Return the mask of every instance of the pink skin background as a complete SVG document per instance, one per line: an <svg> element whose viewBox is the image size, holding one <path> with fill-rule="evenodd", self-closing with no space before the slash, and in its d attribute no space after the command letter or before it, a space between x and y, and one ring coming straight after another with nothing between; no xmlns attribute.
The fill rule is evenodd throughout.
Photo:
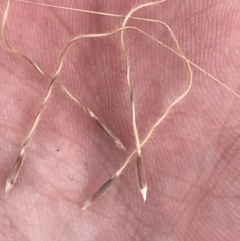
<svg viewBox="0 0 240 241"><path fill-rule="evenodd" d="M117 134L127 148L125 153L117 149L112 141L80 107L56 87L43 113L39 124L26 150L24 164L16 184L6 199L4 191L5 183L24 140L32 124L37 111L47 92L49 81L41 75L26 61L11 52L1 43L0 122L0 240L11 241L31 241L124 240L175 241L240 240L240 176L239 143L240 99L198 70L193 68L194 78L193 87L187 97L175 107L157 129L142 150L149 188L147 202L143 203L138 187L135 158L109 190L86 211L81 210L82 205L95 190L113 174L134 148L134 138L132 129L129 93L127 88L124 58L120 43L120 34L104 38L80 40L68 49L58 81L93 110L99 118ZM240 50L239 46L240 14L239 0L205 0L199 1L183 0L168 0L165 4L140 10L135 16L164 20L172 28L186 56L239 94L240 68ZM56 70L61 50L70 38L82 33L97 33L109 31L121 26L123 19L31 5L12 1L6 28L6 36L13 45L35 61L48 73L53 75ZM185 90L188 82L188 75L184 61L160 45L135 31L131 30L124 35L130 61L132 79L137 112L137 123L141 140L170 103ZM43 2L57 5L126 15L138 1L121 0L107 1L56 1ZM175 48L167 29L159 24L130 20L129 24L140 28L171 47ZM7 1L1 1L0 10L2 15Z"/></svg>

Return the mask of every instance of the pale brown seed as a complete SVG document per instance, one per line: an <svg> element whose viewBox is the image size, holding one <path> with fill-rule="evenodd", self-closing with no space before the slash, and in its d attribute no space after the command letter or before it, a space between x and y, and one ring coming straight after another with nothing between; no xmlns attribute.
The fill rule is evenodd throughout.
<svg viewBox="0 0 240 241"><path fill-rule="evenodd" d="M145 138L145 140L138 146L142 147L149 137L150 137L151 133ZM153 131L157 125L159 125L162 120L162 118L160 118L160 120L154 125L155 126L151 129L153 133ZM126 166L128 162L128 160L120 169L121 170L117 172L121 173ZM177 54L189 63L190 63L185 57L180 54L180 56L177 52L176 54ZM134 29L137 30L139 31L138 29ZM174 105L169 106L171 107ZM144 32L140 31L141 32L143 33ZM180 99L177 100L180 101ZM135 28L131 28L133 29ZM174 104L176 104L175 102Z"/></svg>
<svg viewBox="0 0 240 241"><path fill-rule="evenodd" d="M125 151L126 149L125 147L117 136L105 125L97 118L95 118L95 120L99 127L113 140L116 146L120 149Z"/></svg>
<svg viewBox="0 0 240 241"><path fill-rule="evenodd" d="M113 140L117 148L118 148L125 151L126 149L125 147L118 137L104 124L103 123L93 112L90 108L85 105L87 104L85 104L68 91L65 87L58 83L56 83L60 88L61 89L75 102L79 105L88 113L91 118L93 118L100 128Z"/></svg>
<svg viewBox="0 0 240 241"><path fill-rule="evenodd" d="M113 182L116 177L116 175L114 175L104 183L91 197L87 200L82 208L82 210L83 210L87 209L90 205L104 193L105 193L107 189L111 186Z"/></svg>
<svg viewBox="0 0 240 241"><path fill-rule="evenodd" d="M142 159L141 155L138 154L137 157L137 169L139 182L140 190L142 194L144 202L145 200L146 202L147 194L147 183L145 174L145 170L142 163Z"/></svg>
<svg viewBox="0 0 240 241"><path fill-rule="evenodd" d="M20 153L17 158L15 162L10 175L6 182L5 191L7 195L8 193L11 189L15 183L18 176L20 170L23 163L23 157L24 151Z"/></svg>

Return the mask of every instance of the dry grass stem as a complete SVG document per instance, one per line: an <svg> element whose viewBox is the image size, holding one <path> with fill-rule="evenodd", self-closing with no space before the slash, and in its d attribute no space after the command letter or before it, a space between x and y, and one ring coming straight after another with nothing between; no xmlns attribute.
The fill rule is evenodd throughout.
<svg viewBox="0 0 240 241"><path fill-rule="evenodd" d="M34 122L25 140L24 139L24 143L22 146L20 150L20 152L14 164L13 168L9 177L6 182L5 192L7 193L11 190L15 183L19 174L19 173L24 161L24 156L25 150L27 145L31 139L34 132L35 131L40 120L40 117L45 106L50 97L52 90L54 82L54 79L53 79L50 85L46 96L40 107L34 120Z"/></svg>
<svg viewBox="0 0 240 241"><path fill-rule="evenodd" d="M97 34L87 34L78 36L69 41L64 48L61 54L61 55L58 68L55 74L55 79L53 79L52 83L51 87L52 86L63 65L63 62L64 56L66 52L70 45L76 41L80 40L81 38L94 37L101 37L108 36L123 30L130 29L136 30L153 39L153 40L155 39L138 28L130 27L124 27L112 31L107 33ZM85 203L91 204L96 198L100 196L99 193L103 194L109 187L113 182L115 178L110 182L105 182L109 184L110 185L104 185ZM130 162L131 156L136 153L134 151L130 156L116 173L114 176L119 176L128 164ZM31 128L31 133L33 133L34 129L36 126L38 122L40 116L39 112L37 117L34 123L35 123L32 129ZM142 166L141 160L139 153L140 147L138 150L137 148L138 158L138 167ZM140 175L140 179L144 180L142 176L144 172L142 172L144 171L139 169L137 173L142 173L142 175ZM142 193L146 193L146 189L144 190L143 188ZM165 45L159 41L156 41L159 43L163 45ZM176 52L170 48L168 48L174 52ZM22 166L18 164L19 168ZM9 4L7 10L7 12L9 8ZM181 53L179 55L182 57ZM18 172L20 171L16 172L14 173L20 173ZM15 51L11 50L16 53L15 49ZM140 146L140 143L137 145ZM9 185L10 184L6 185L9 186ZM10 2L9 0L8 3ZM4 32L3 30L2 33ZM40 112L41 114L41 109Z"/></svg>
<svg viewBox="0 0 240 241"><path fill-rule="evenodd" d="M63 65L64 57L65 54L68 48L72 43L76 41L77 40L73 39L67 43L62 52L60 56L59 64L56 72L54 76L55 77L52 77L43 71L34 61L29 58L23 53L17 50L12 46L10 44L7 40L4 33L5 26L9 10L11 0L7 0L7 5L3 18L1 31L4 44L14 53L19 55L25 59L37 70L43 75L51 79L54 79L54 81L69 97L80 105L95 121L101 128L114 142L116 146L117 147L122 150L126 150L125 146L123 144L117 136L91 111L89 107L81 101L80 101L72 94L62 85L58 83L57 82L56 78L57 76L60 72ZM90 34L88 37L88 35L84 35L78 36L78 40L82 38L94 37L95 36ZM102 35L104 36L100 36L100 37L109 36L107 35Z"/></svg>
<svg viewBox="0 0 240 241"><path fill-rule="evenodd" d="M10 175L7 179L5 188L6 194L10 191L14 185L16 181L24 161L24 156L25 150L27 145L31 139L33 134L36 129L39 122L43 110L47 102L51 95L52 90L57 77L61 70L63 63L64 56L69 46L74 42L82 38L92 37L97 34L82 35L77 38L72 39L64 48L61 54L60 58L59 65L55 74L54 77L51 77L47 74L33 61L24 54L13 47L7 40L4 33L6 23L9 11L10 5L11 0L8 0L6 8L3 17L1 28L1 32L2 38L4 43L10 51L14 53L19 55L25 59L37 70L43 75L49 78L52 78L51 82L49 86L48 91L37 113L30 131L24 141L24 143L21 148L18 156L15 161ZM112 138L118 148L125 150L124 146L117 136L104 124L98 118L86 105L81 102L81 106L85 106L85 109L89 114L96 122L105 132L109 136ZM63 89L63 90L67 91L69 96L72 97L74 96L62 86L59 84L57 85ZM99 36L101 37L110 35L109 33Z"/></svg>
<svg viewBox="0 0 240 241"><path fill-rule="evenodd" d="M132 114L133 129L135 140L135 149L127 158L113 176L104 183L85 203L82 209L86 209L106 191L123 172L130 162L132 158L136 155L139 184L143 199L146 200L147 194L147 183L143 166L141 154L141 148L145 145L156 129L168 114L172 108L187 95L191 88L193 80L193 76L191 66L193 66L207 75L212 79L239 98L240 98L240 95L224 84L219 80L203 69L185 57L180 48L176 38L171 29L167 24L162 21L153 19L133 17L132 14L142 8L154 5L165 1L166 0L146 3L133 8L126 16L115 14L98 12L87 10L69 8L40 3L35 3L24 0L14 0L16 1L51 7L55 7L70 10L113 17L125 18L122 27L105 33L82 34L71 39L64 47L61 53L57 70L53 78L46 73L32 60L23 53L14 48L7 40L4 33L4 30L9 10L11 0L7 0L7 5L3 17L1 32L3 41L7 48L14 53L19 55L30 63L37 71L51 80L47 94L38 111L33 124L22 146L6 184L6 193L9 192L15 183L24 160L24 154L27 146L39 122L43 110L51 94L54 84L58 85L71 99L80 105L99 126L115 143L120 149L125 149L122 143L116 135L104 124L98 118L83 102L79 100L73 95L63 86L56 81L57 77L61 70L64 62L64 56L71 44L83 38L98 38L112 35L121 32L121 42L126 62L127 78L127 82L130 95ZM149 131L145 137L141 142L140 140L137 128L135 107L133 91L130 78L130 65L124 41L124 30L135 30L166 48L178 56L185 61L189 75L189 80L185 91L170 104L166 109L164 113L149 130ZM162 24L167 28L178 50L176 51L150 35L138 28L126 25L129 19L133 19L141 21L145 21Z"/></svg>
<svg viewBox="0 0 240 241"><path fill-rule="evenodd" d="M142 192L143 200L146 201L147 195L147 182L145 174L145 171L142 163L141 150L139 136L136 120L136 112L135 108L134 95L132 85L130 78L130 65L128 56L124 40L124 29L121 33L121 43L125 58L126 62L127 80L128 87L130 95L131 106L132 112L132 118L133 130L135 139L135 143L137 151L137 170L140 189L141 194ZM126 16L123 22L122 27L123 29L127 24L128 20L130 19L133 14L133 13L142 8L155 5L163 2L166 0L162 0L160 1L142 4L132 9Z"/></svg>
<svg viewBox="0 0 240 241"><path fill-rule="evenodd" d="M46 7L60 9L71 11L75 11L85 13L91 14L100 15L111 17L120 18L125 18L125 16L123 15L110 13L93 11L89 10L81 9L76 8L66 7L55 5L43 3L39 3L25 0L13 0L13 1L21 3L36 5ZM211 74L196 64L190 60L186 58L187 61L193 66L197 69L205 74L210 78L215 81L224 88L228 91L230 92L237 97L240 98L240 95L233 90ZM164 22L154 19L145 18L135 17L131 16L131 19L156 23L161 23L166 25Z"/></svg>
<svg viewBox="0 0 240 241"><path fill-rule="evenodd" d="M133 29L139 31L149 37L151 37L149 35L138 29L133 27L122 27L124 28L117 29L113 31L108 33L98 34L91 34L78 36L69 41L62 51L59 63L59 66L56 72L55 76L57 76L62 68L64 55L70 45L74 42L82 38L87 37L99 37L108 36L110 35L126 29ZM86 202L88 206L101 195L108 189L113 182L115 178L115 177L119 176L130 161L132 156L136 152L133 152L118 171L115 173L113 180L112 178L108 181L102 186L100 188L90 199ZM148 189L143 187L147 185L146 184L144 172L142 165L140 148L138 148L137 151L137 162L139 178L140 185L141 189L144 199L146 199L146 194L147 190ZM38 121L40 114L38 114L38 118L36 118L34 126L35 128ZM22 160L20 165L14 165L19 167L19 170L14 172L15 173L19 173L20 168L22 164ZM128 80L129 88L131 91L131 85L128 73ZM137 146L140 147L139 138L135 138L138 142ZM13 186L12 181L9 181L7 187L8 185L8 188L11 183L11 187ZM151 130L153 132L154 128L161 122L159 121ZM92 112L88 111L89 114L93 117L93 116ZM8 1L8 6L6 12L8 11L9 7L9 2L11 1ZM4 25L6 21L6 13L4 20L5 18ZM133 97L131 92L130 90L131 96L132 101L132 97ZM32 134L34 129L32 127ZM12 46L7 46L10 47L10 50ZM158 42L162 44L159 40ZM86 207L86 204L83 206ZM125 50L125 46L123 46L124 48ZM15 51L11 50L14 52L17 52ZM143 144L141 144L142 148ZM181 53L180 56L182 57ZM10 190L9 187L8 190ZM129 19L129 14L128 17ZM127 59L127 54L126 57ZM129 69L128 72L129 73Z"/></svg>
<svg viewBox="0 0 240 241"><path fill-rule="evenodd" d="M189 74L189 81L186 90L175 100L168 106L164 113L156 122L150 129L143 141L140 144L140 149L144 146L151 136L156 128L163 120L167 115L173 106L175 105L187 95L192 85L193 77L191 66L186 58L183 54L180 48L176 38L169 26L164 23L165 26L168 26L168 30L169 30L174 42L177 46L179 53L172 49L167 46L160 41L151 36L139 29L137 29L137 30L165 47L171 51L175 53L185 61ZM141 167L142 163L141 161L141 157L138 153L139 151L140 150L136 148L124 162L120 168L119 168L115 174L116 177L120 176L126 167L127 167L130 162L132 157L136 154L137 154L137 158L138 174L140 187L143 198L146 198L146 194L147 190L144 186L143 183L147 184L143 180L145 176L143 172L145 170ZM100 189L98 189L86 202L83 207L85 207L82 209L86 209L86 203L88 208L96 199L93 200L92 197L96 195L96 193L98 193ZM110 185L104 190L106 191L110 186ZM115 179L110 183L112 184ZM103 194L101 191L101 195Z"/></svg>
<svg viewBox="0 0 240 241"><path fill-rule="evenodd" d="M12 52L19 55L26 60L36 69L43 75L49 76L38 66L38 65L24 54L15 49L7 40L5 37L5 32L4 34L6 22L8 17L10 6L10 4L11 0L7 0L7 5L3 16L1 28L1 34L3 42L11 52Z"/></svg>

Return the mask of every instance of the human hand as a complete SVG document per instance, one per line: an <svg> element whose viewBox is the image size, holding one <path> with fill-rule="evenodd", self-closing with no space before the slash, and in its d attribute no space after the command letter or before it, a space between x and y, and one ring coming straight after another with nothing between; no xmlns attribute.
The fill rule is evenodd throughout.
<svg viewBox="0 0 240 241"><path fill-rule="evenodd" d="M135 147L132 125L130 99L126 81L126 73L119 33L108 37L81 40L69 47L58 81L83 102L120 138L126 147L126 152L117 149L112 141L86 113L81 107L56 86L42 113L40 121L26 149L23 166L16 183L6 199L4 191L6 181L23 142L29 132L39 108L47 92L49 80L34 69L31 64L2 45L1 72L1 159L0 234L1 240L129 240L218 240L239 240L239 177L238 142L239 98L201 71L193 68L194 75L192 88L187 96L173 108L141 150L149 189L147 201L143 203L138 187L135 158L106 193L83 212L81 208L88 197L115 172ZM144 8L133 15L165 21L172 28L186 57L238 93L239 71L238 31L240 14L237 0L229 2L220 0L195 2L189 1L169 1L155 7ZM6 37L13 46L23 52L49 74L54 75L62 48L71 38L81 33L97 33L110 31L121 26L124 19L28 4L12 1L6 27ZM142 141L153 124L164 112L167 107L187 88L188 74L184 61L173 53L152 40L133 30L127 30L125 34L127 49L130 61L131 76L137 113L137 123L140 140ZM96 2L77 2L66 1L64 6L126 15L133 5L133 1ZM167 29L160 24L134 20L130 20L129 25L137 26L174 49L174 44ZM3 14L6 2L0 4ZM59 5L59 1L50 1L54 5Z"/></svg>

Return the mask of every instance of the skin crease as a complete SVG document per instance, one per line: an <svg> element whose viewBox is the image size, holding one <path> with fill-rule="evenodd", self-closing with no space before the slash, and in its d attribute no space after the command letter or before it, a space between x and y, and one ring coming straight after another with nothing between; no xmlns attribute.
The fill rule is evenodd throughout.
<svg viewBox="0 0 240 241"><path fill-rule="evenodd" d="M11 170L13 163L32 124L37 111L47 92L49 80L42 76L26 61L11 52L1 43L0 120L0 240L36 241L45 240L71 241L84 240L131 240L172 241L239 240L240 208L240 178L239 143L240 99L195 68L193 87L185 99L175 106L144 147L142 153L149 188L147 202L143 203L138 187L135 158L109 190L88 209L82 212L81 207L90 195L113 174L134 148L129 94L127 89L125 64L120 42L120 33L110 37L80 41L69 48L58 81L93 110L96 115L117 134L127 148L126 153L118 150L107 136L81 108L56 87L43 113L39 124L26 150L24 164L16 184L7 199L4 194L5 182ZM174 1L170 0L157 6L140 10L135 16L157 19L167 22L175 33L181 47L186 56L239 94L240 60L239 44L240 8L238 0L226 1L222 0L202 1L181 0ZM6 36L13 45L35 61L49 74L54 75L62 48L70 38L82 33L101 33L120 27L124 19L94 15L25 4L12 1L6 28ZM144 138L150 128L171 102L185 90L188 82L188 75L184 61L155 42L130 29L125 35L126 44L130 61L131 73L137 112L137 122L140 139ZM126 14L135 5L136 1L63 1L50 1L51 4L111 13ZM140 28L170 46L175 47L166 28L158 24L130 20L129 24ZM2 15L6 2L1 0L0 9Z"/></svg>

